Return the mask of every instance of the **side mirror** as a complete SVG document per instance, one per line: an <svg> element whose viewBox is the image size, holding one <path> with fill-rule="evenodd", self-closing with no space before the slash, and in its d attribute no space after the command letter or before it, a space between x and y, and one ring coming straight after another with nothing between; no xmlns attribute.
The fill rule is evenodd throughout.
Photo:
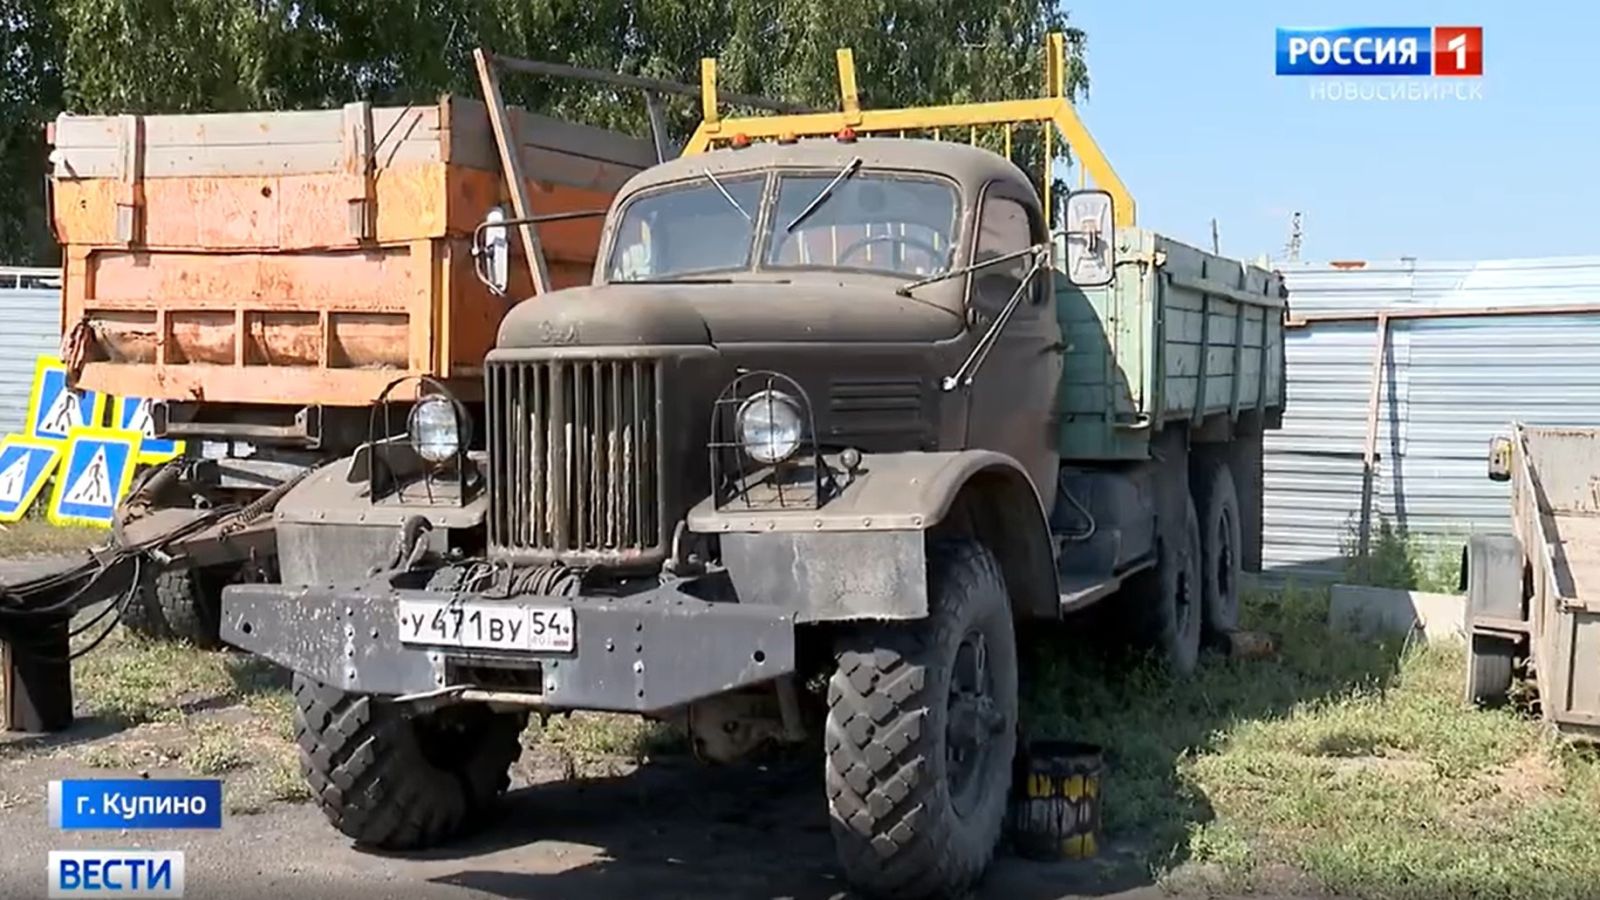
<svg viewBox="0 0 1600 900"><path fill-rule="evenodd" d="M474 231L471 251L476 277L496 296L505 296L509 277L509 231L503 223L506 215L500 207L494 207L486 214L485 219Z"/></svg>
<svg viewBox="0 0 1600 900"><path fill-rule="evenodd" d="M1114 272L1114 205L1110 193L1096 190L1084 190L1071 193L1067 199L1065 215L1066 273L1072 284L1082 287L1098 287L1111 283Z"/></svg>

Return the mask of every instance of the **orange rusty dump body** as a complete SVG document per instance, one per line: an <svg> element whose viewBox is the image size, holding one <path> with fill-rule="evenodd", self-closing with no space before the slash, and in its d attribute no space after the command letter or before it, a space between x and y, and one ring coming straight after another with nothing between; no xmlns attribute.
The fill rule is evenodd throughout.
<svg viewBox="0 0 1600 900"><path fill-rule="evenodd" d="M60 116L53 126L53 221L64 250L63 325L68 331L82 322L89 328L82 384L118 394L210 402L359 406L372 402L387 383L405 374L447 378L469 395L480 390L481 363L511 302L491 295L473 275L469 235L493 205L509 206L485 105L473 99L445 97L435 106L382 109L356 103L336 110L163 116ZM511 110L535 214L603 209L626 178L656 161L647 141ZM588 283L603 221L599 216L539 226L553 288ZM531 294L524 261L513 256L511 297Z"/></svg>

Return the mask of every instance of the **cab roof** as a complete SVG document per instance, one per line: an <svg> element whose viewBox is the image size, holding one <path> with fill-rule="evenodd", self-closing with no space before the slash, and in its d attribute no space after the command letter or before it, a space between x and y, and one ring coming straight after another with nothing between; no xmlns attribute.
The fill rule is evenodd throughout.
<svg viewBox="0 0 1600 900"><path fill-rule="evenodd" d="M986 184L1002 179L1032 192L1032 185L1019 168L1000 154L961 143L911 138L862 138L849 142L828 138L812 138L789 144L761 141L741 149L723 148L692 156L682 156L647 169L630 179L618 196L699 176L707 169L719 175L786 168L840 169L856 157L861 157L863 168L936 173L952 178L969 198Z"/></svg>

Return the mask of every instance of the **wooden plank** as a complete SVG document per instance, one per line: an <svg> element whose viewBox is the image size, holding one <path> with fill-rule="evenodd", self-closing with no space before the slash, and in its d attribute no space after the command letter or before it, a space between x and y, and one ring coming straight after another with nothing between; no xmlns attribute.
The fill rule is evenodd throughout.
<svg viewBox="0 0 1600 900"><path fill-rule="evenodd" d="M655 151L649 142L617 132L588 125L544 116L513 106L510 111L516 130L518 145L525 148L535 148L641 170L656 164Z"/></svg>
<svg viewBox="0 0 1600 900"><path fill-rule="evenodd" d="M1230 388L1229 411L1230 419L1236 422L1239 418L1243 379L1245 317L1248 307L1241 304L1232 304L1233 320L1232 372ZM1248 285L1248 267L1241 267L1240 290L1246 290Z"/></svg>
<svg viewBox="0 0 1600 900"><path fill-rule="evenodd" d="M489 116L500 158L503 174L508 186L516 218L528 218L534 214L527 193L527 179L517 145L517 137L502 98L497 75L491 62L481 47L474 50L474 58L489 110ZM517 227L536 294L542 295L549 290L549 277L536 226L525 222Z"/></svg>
<svg viewBox="0 0 1600 900"><path fill-rule="evenodd" d="M348 183L346 196L348 236L359 242L370 241L376 237L374 174L374 141L372 109L370 103L363 101L346 105L343 111L342 167Z"/></svg>
<svg viewBox="0 0 1600 900"><path fill-rule="evenodd" d="M641 170L629 166L582 156L562 153L545 148L524 145L519 148L525 178L540 182L614 194L630 178Z"/></svg>
<svg viewBox="0 0 1600 900"><path fill-rule="evenodd" d="M337 139L323 142L288 144L267 144L209 147L181 146L150 147L146 153L145 175L151 179L188 177L238 177L338 173L342 171L344 154L342 141ZM116 170L116 148L81 148L62 151L52 172L57 179L75 179L113 177ZM384 168L419 163L439 161L440 151L437 141L409 140L394 146L385 146L376 153Z"/></svg>
<svg viewBox="0 0 1600 900"><path fill-rule="evenodd" d="M266 309L399 309L415 286L406 259L410 252L409 245L362 251L335 251L294 253L234 253L101 251L93 255L93 268L98 281L97 290L84 296L94 304L110 308L147 308L158 303L176 308L231 309L241 304Z"/></svg>
<svg viewBox="0 0 1600 900"><path fill-rule="evenodd" d="M434 243L428 239L412 243L408 261L412 271L408 280L411 286L408 298L409 325L408 334L410 339L408 357L412 370L439 374L433 351L433 342L437 329L436 316L441 305L438 301L442 279L434 257Z"/></svg>
<svg viewBox="0 0 1600 900"><path fill-rule="evenodd" d="M145 185L145 231L143 245L152 249L259 250L289 250L356 246L346 229L345 196L348 183L340 173L255 179L214 177L146 180ZM442 164L388 169L375 178L376 242L387 243L443 236L448 228L446 174ZM57 182L55 207L59 233L64 244L109 245L119 243L113 231L115 182L98 180ZM492 202L492 192L470 216L463 210L462 221L477 221ZM588 206L592 195L585 195L581 203Z"/></svg>
<svg viewBox="0 0 1600 900"><path fill-rule="evenodd" d="M1365 567L1369 556L1372 511L1375 480L1376 445L1379 410L1383 380L1383 370L1389 336L1388 317L1380 314L1377 320L1372 365L1369 377L1369 391L1363 452L1362 494L1359 508L1358 549L1357 556L1360 563Z"/></svg>
<svg viewBox="0 0 1600 900"><path fill-rule="evenodd" d="M137 115L119 116L119 134L116 155L118 187L116 205L115 234L117 242L132 245L142 240L143 207L144 203L143 187L145 154L142 119Z"/></svg>
<svg viewBox="0 0 1600 900"><path fill-rule="evenodd" d="M1197 352L1198 366L1198 378L1195 401L1191 413L1192 424L1198 426L1204 420L1208 379L1208 364L1210 360L1211 309L1212 295L1206 292L1202 297L1200 345Z"/></svg>
<svg viewBox="0 0 1600 900"><path fill-rule="evenodd" d="M159 367L151 364L115 364L99 362L86 364L81 382L88 389L171 400L202 400L224 398L226 402L280 404L293 397L293 402L349 406L368 406L391 380L408 375L433 374L392 369L322 369L317 367L209 365L196 364ZM466 401L482 397L480 378L452 381L449 387Z"/></svg>
<svg viewBox="0 0 1600 900"><path fill-rule="evenodd" d="M343 115L340 109L325 110L145 115L147 141L153 147L215 147L339 142ZM55 147L62 149L113 147L117 144L117 117L62 115L56 121ZM371 111L375 130L380 134L392 131L418 137L434 137L440 128L440 114L437 105L402 107L376 107Z"/></svg>

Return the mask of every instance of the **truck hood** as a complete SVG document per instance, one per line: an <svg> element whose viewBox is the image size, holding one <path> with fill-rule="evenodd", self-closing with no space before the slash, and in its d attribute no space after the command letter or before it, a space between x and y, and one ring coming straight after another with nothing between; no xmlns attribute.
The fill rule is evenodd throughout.
<svg viewBox="0 0 1600 900"><path fill-rule="evenodd" d="M931 342L954 337L963 325L957 313L932 304L900 296L883 287L755 282L730 284L614 284L569 288L519 303L503 318L496 346L506 348L572 345L709 345L774 342Z"/></svg>

